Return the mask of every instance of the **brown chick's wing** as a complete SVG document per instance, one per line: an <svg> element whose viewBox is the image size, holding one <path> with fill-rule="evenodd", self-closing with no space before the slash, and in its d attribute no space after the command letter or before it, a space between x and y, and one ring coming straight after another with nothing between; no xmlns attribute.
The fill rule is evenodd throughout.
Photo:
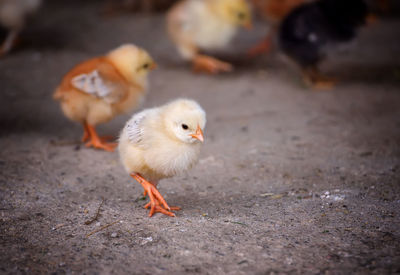
<svg viewBox="0 0 400 275"><path fill-rule="evenodd" d="M121 90L118 84L106 80L108 76L100 75L99 70L95 70L87 74L82 74L75 77L71 80L72 85L77 89L91 95L104 100L109 103L115 103L121 100L122 95Z"/></svg>
<svg viewBox="0 0 400 275"><path fill-rule="evenodd" d="M103 100L111 104L115 103L120 102L126 93L126 89L124 89L123 81L115 71L113 67L106 63L100 63L98 68L90 72L80 74L72 78L71 81L72 86L80 91Z"/></svg>
<svg viewBox="0 0 400 275"><path fill-rule="evenodd" d="M68 73L64 78L54 97L57 99L62 99L63 93L67 93L73 91L82 93L93 98L103 99L106 103L113 104L121 101L126 97L128 89L128 85L126 80L106 58L101 57L89 60L77 66Z"/></svg>

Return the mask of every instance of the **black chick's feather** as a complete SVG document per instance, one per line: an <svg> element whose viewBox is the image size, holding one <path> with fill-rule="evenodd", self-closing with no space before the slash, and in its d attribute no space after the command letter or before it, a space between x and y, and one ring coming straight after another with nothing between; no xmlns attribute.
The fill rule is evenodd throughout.
<svg viewBox="0 0 400 275"><path fill-rule="evenodd" d="M282 23L279 32L279 43L281 48L288 56L292 58L304 68L314 66L316 66L322 57L322 48L329 44L344 42L352 40L356 35L357 28L364 24L367 13L367 7L363 0L319 0L314 2L302 5L291 12Z"/></svg>

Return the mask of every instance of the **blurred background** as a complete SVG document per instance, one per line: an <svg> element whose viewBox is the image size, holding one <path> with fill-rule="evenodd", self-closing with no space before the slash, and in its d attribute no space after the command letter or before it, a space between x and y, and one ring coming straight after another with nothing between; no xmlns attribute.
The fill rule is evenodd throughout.
<svg viewBox="0 0 400 275"><path fill-rule="evenodd" d="M277 42L277 31L288 10L272 0L248 1L253 5L254 25L252 30L241 29L227 48L211 54L233 64L234 71L217 75L197 74L179 54L166 32L166 12L176 1L160 0L44 0L23 26L18 26L19 35L10 51L0 58L0 273L111 273L145 274L201 272L213 274L336 273L398 273L400 269L400 169L400 0L368 0L368 7L377 16L372 24L360 28L353 40L328 48L320 68L323 73L338 79L337 85L328 91L315 91L304 84L300 70L282 51ZM85 148L79 142L82 132L81 126L66 119L51 95L64 75L79 62L104 54L124 43L133 43L145 48L159 65L150 75L148 96L140 109L160 105L179 96L196 99L207 112L206 142L198 165L187 174L162 182L160 190L171 205L180 205L183 209L174 220L159 216L147 218L140 185L132 182L120 165L118 154ZM99 127L100 133L117 135L131 115L127 113ZM88 226L83 223L94 216L103 196L105 200L98 221ZM271 32L269 52L254 50ZM87 238L85 234L117 220L123 221ZM1 23L0 41L4 41L11 31ZM297 6L298 0L286 0L287 7Z"/></svg>

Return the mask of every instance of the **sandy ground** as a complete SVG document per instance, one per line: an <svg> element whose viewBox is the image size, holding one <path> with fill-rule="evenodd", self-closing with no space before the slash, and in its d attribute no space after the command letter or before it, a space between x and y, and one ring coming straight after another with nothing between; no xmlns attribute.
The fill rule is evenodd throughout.
<svg viewBox="0 0 400 275"><path fill-rule="evenodd" d="M400 20L392 17L384 18L376 25L362 30L357 40L337 50L323 66L325 71L342 79L341 83L331 92L312 92L304 87L296 69L286 63L279 53L253 61L244 59L242 52L264 34L265 27L260 23L252 33L242 33L225 55L237 65L234 73L217 76L194 75L180 59L165 34L163 16L123 15L107 19L100 17L95 3L61 5L54 2L45 7L25 32L20 48L0 61L1 106L0 113L0 273L115 274L202 273L207 274L262 274L295 273L321 274L364 273L387 274L400 272L400 54ZM64 118L58 106L50 96L64 73L81 60L107 51L124 42L133 42L150 50L160 67L150 75L151 89L143 108L158 105L180 96L195 98L205 108L208 118L205 143L198 165L186 174L161 182L160 190L170 204L183 207L175 219L158 214L149 219L141 194L142 188L128 176L119 163L118 154L88 149L76 143L82 134L81 127ZM117 135L128 118L128 114L100 127L100 133ZM104 197L97 220L88 225L84 223L94 217Z"/></svg>

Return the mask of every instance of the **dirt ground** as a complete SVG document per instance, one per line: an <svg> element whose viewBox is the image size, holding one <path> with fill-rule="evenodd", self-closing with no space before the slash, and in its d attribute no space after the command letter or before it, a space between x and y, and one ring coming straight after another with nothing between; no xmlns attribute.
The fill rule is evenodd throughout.
<svg viewBox="0 0 400 275"><path fill-rule="evenodd" d="M242 32L224 56L236 65L234 73L217 76L195 75L179 58L173 46L166 37L163 16L125 14L106 19L99 15L99 7L95 1L82 4L49 1L25 31L19 48L0 62L0 149L0 274L173 274L192 273L215 274L276 274L280 273L335 274L400 273L400 19L388 16L371 27L362 29L358 38L350 44L339 47L324 64L323 70L341 79L340 84L330 92L313 92L303 86L298 71L277 52L252 61L244 58L243 52L263 35L266 28L260 21L252 32ZM159 66L150 76L151 89L143 108L158 105L181 96L197 99L207 112L206 139L198 165L186 174L160 182L160 190L170 204L182 207L175 219L158 214L150 218L143 207L142 188L126 174L119 162L118 154L88 149L78 144L82 129L64 117L51 95L63 74L79 61L106 52L124 42L132 42L144 47L153 55ZM129 116L124 115L100 127L100 133L117 135ZM99 217L88 226L84 223L95 216L100 204Z"/></svg>

